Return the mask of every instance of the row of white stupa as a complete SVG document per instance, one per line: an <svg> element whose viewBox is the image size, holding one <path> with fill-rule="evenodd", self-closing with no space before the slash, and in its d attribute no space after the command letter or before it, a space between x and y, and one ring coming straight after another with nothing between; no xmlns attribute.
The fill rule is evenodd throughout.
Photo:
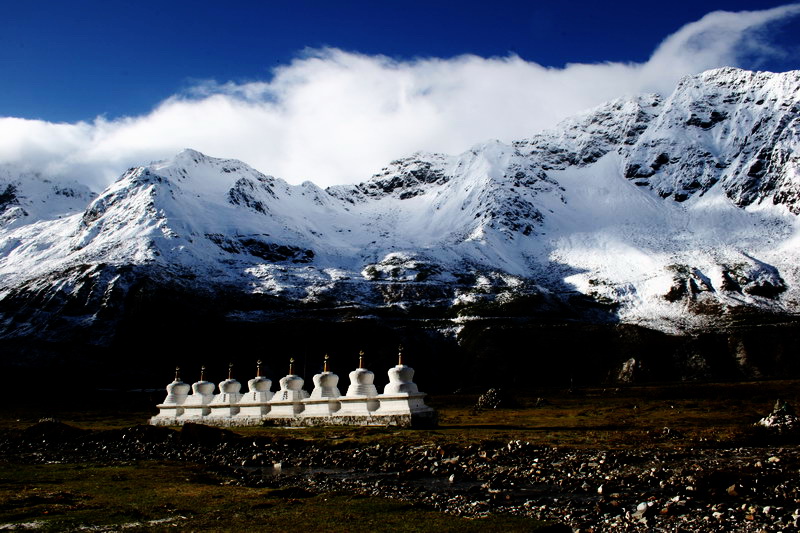
<svg viewBox="0 0 800 533"><path fill-rule="evenodd" d="M293 373L293 360L290 360L289 374L279 380L280 390L274 393L270 390L273 381L261 375L261 361L258 361L256 377L248 381L248 393L240 393L241 384L232 377L232 364L227 379L219 383L219 392L214 395L214 383L204 380L202 370L200 380L190 386L180 380L177 368L175 380L166 387L167 396L163 403L158 405L159 413L150 419L151 425L181 425L186 422L223 426L261 425L266 423L292 425L348 424L355 425L412 425L412 421L426 420L435 421L435 411L424 403L425 393L420 392L413 381L414 369L403 364L401 350L398 365L388 371L389 383L385 386L383 394L379 394L374 384L374 373L362 367L363 351L360 355L358 368L349 373L350 384L345 395L341 395L338 386L339 377L328 370L327 354L322 372L313 376L314 388L310 394L303 389L304 379Z"/></svg>

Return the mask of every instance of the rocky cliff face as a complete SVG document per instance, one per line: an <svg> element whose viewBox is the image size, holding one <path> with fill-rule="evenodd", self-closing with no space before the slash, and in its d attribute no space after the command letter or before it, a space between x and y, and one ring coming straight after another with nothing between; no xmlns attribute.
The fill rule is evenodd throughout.
<svg viewBox="0 0 800 533"><path fill-rule="evenodd" d="M188 149L170 160L130 169L98 196L78 184L64 184L4 168L0 174L0 338L12 343L27 339L112 344L121 325L148 311L142 301L161 306L160 292L196 300L222 321L264 321L311 315L336 318L380 314L432 321L434 329L454 335L477 317L513 317L517 320L595 324L633 324L669 333L699 334L717 328L732 328L746 320L775 322L800 311L800 279L797 216L800 211L800 71L777 74L720 69L684 79L670 96L647 95L617 100L568 120L555 129L508 145L492 140L457 156L420 153L394 162L362 184L321 189L309 182L294 187L234 160L216 159Z"/></svg>
<svg viewBox="0 0 800 533"><path fill-rule="evenodd" d="M664 104L663 110L653 124L637 143L627 160L625 175L636 183L651 187L662 197L670 197L680 202L707 192L719 182L727 197L740 207L771 201L797 214L798 160L797 148L800 132L800 97L796 72L777 75L761 72L745 72L734 69L721 69L683 80Z"/></svg>

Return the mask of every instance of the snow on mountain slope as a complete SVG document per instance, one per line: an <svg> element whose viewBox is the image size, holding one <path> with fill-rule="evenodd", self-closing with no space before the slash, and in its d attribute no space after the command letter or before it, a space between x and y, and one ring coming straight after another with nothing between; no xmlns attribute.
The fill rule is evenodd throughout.
<svg viewBox="0 0 800 533"><path fill-rule="evenodd" d="M773 265L780 265L780 271L797 280L792 270L798 255L793 249L782 255L775 253L775 244L796 234L796 219L781 208L744 210L732 204L720 187L683 203L662 200L648 190L635 186L623 178L620 171L625 164L619 154L609 154L592 166L565 170L556 178L567 191L567 209L551 216L551 260L579 272L566 277L566 281L582 292L603 300L620 304L620 318L624 321L639 323L670 331L701 328L724 316L727 309L746 306L774 312L795 312L798 291L793 286L786 298L775 298L788 287Z"/></svg>
<svg viewBox="0 0 800 533"><path fill-rule="evenodd" d="M739 206L746 206L769 199L775 203L785 205L796 214L800 213L798 170L800 158L796 150L800 139L800 72L796 71L779 74L748 72L726 67L684 79L664 104L663 110L638 141L628 157L625 175L637 184L650 186L662 196L682 201L696 194L702 194L719 181L728 196Z"/></svg>
<svg viewBox="0 0 800 533"><path fill-rule="evenodd" d="M312 305L369 307L391 305L458 306L468 315L471 303L506 303L531 294L568 301L579 293L614 311L616 319L668 330L700 329L723 322L736 308L771 313L796 313L800 307L798 168L800 73L771 74L720 69L684 79L669 98L652 95L619 99L564 122L558 128L509 145L491 140L457 156L420 153L393 162L365 183L322 190L310 183L294 186L259 172L238 161L213 158L188 149L170 160L131 169L94 199L78 189L60 210L38 211L27 219L13 215L19 207L34 212L30 198L18 193L38 181L32 177L0 178L0 213L12 213L0 230L0 297L53 287L79 287L81 278L108 269L136 266L178 283L274 297ZM80 213L71 202L83 203Z"/></svg>
<svg viewBox="0 0 800 533"><path fill-rule="evenodd" d="M652 94L622 98L610 102L566 120L555 131L545 131L530 138L513 143L515 147L541 164L544 170L563 170L571 166L584 166L594 163L607 153L616 150L622 150L634 144L662 109L662 99L659 95Z"/></svg>
<svg viewBox="0 0 800 533"><path fill-rule="evenodd" d="M87 187L77 182L57 181L47 179L38 174L18 170L6 165L0 165L0 229L60 217L81 211L94 195Z"/></svg>

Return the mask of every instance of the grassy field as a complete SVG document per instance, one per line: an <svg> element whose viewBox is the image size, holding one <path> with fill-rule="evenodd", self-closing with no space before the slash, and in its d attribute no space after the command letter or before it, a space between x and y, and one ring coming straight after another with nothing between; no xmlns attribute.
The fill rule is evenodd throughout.
<svg viewBox="0 0 800 533"><path fill-rule="evenodd" d="M520 439L543 445L610 448L652 446L688 446L723 444L749 435L754 422L769 413L778 397L800 408L800 380L734 383L686 384L681 383L631 387L587 388L572 390L540 389L516 394L518 408L474 411L477 394L435 396L427 399L439 412L439 428L432 430L407 430L353 427L289 429L273 428L238 428L240 434L307 439L344 439L369 440L393 438L466 442L490 439ZM6 405L0 413L0 429L11 430L28 427L42 418L54 418L76 427L99 430L129 427L144 423L156 412L155 405L163 400L164 392L102 392L82 398L67 398L55 403Z"/></svg>
<svg viewBox="0 0 800 533"><path fill-rule="evenodd" d="M157 531L169 529L225 531L263 529L319 530L322 523L327 531L484 531L488 530L535 531L542 523L503 515L479 519L459 518L398 501L340 493L312 494L298 488L278 489L231 486L199 465L151 461L122 464L20 464L0 453L0 530L6 524L25 524L45 530L70 531L88 527L95 531ZM518 408L474 411L477 394L431 397L429 403L439 409L440 428L429 430L347 427L290 429L272 428L239 428L237 433L281 439L321 440L329 443L434 442L457 444L518 439L545 446L610 449L641 448L675 448L691 446L737 446L756 443L752 424L769 412L778 397L800 406L800 381L773 381L744 383L682 384L612 388L591 388L572 391L543 389L517 394ZM164 393L98 392L99 403L91 402L91 397L50 404L7 404L0 414L0 430L12 432L30 426L42 418L53 418L80 428L96 430L123 428L145 423Z"/></svg>
<svg viewBox="0 0 800 533"><path fill-rule="evenodd" d="M488 530L529 531L542 524L529 519L500 516L470 520L416 507L409 503L340 493L314 494L300 488L265 489L227 486L219 479L196 465L146 461L128 465L57 464L33 465L18 465L0 470L0 524L24 524L44 531L72 531L89 528L94 531L156 531L170 529L185 531L241 531L264 530L319 531L322 523L325 530L334 532L387 531L484 531Z"/></svg>

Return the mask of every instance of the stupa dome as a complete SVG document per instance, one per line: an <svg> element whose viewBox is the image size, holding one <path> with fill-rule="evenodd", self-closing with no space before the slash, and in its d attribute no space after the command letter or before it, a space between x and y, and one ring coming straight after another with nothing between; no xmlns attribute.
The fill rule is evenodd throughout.
<svg viewBox="0 0 800 533"><path fill-rule="evenodd" d="M310 398L338 398L341 394L337 387L339 379L338 375L327 371L314 375L313 380L314 384L314 388L311 393Z"/></svg>
<svg viewBox="0 0 800 533"><path fill-rule="evenodd" d="M408 383L413 382L414 373L415 373L414 369L406 365L397 365L389 370L388 373L390 383Z"/></svg>
<svg viewBox="0 0 800 533"><path fill-rule="evenodd" d="M259 359L257 362L257 370L256 377L249 380L248 383L248 390L252 393L269 392L272 384L272 380L262 376L261 373L262 361Z"/></svg>
<svg viewBox="0 0 800 533"><path fill-rule="evenodd" d="M349 372L350 385L348 388L346 395L349 396L366 396L371 397L377 395L377 391L374 385L374 373L364 368L359 368Z"/></svg>
<svg viewBox="0 0 800 533"><path fill-rule="evenodd" d="M362 368L359 368L349 373L349 376L351 384L364 385L372 385L374 382L374 373L366 369Z"/></svg>
<svg viewBox="0 0 800 533"><path fill-rule="evenodd" d="M389 382L384 389L384 394L401 393L418 393L418 386L412 381L414 374L413 368L405 365L397 365L388 371Z"/></svg>
<svg viewBox="0 0 800 533"><path fill-rule="evenodd" d="M253 378L248 381L248 388L249 392L263 392L271 390L272 380L265 377L259 376Z"/></svg>
<svg viewBox="0 0 800 533"><path fill-rule="evenodd" d="M190 390L190 385L183 382L180 378L180 367L176 367L176 370L174 380L166 386L167 395L163 403L169 405L182 404L185 400Z"/></svg>
<svg viewBox="0 0 800 533"><path fill-rule="evenodd" d="M213 394L215 386L213 382L202 380L196 382L192 384L192 388L193 394L209 395Z"/></svg>
<svg viewBox="0 0 800 533"><path fill-rule="evenodd" d="M178 377L174 381L167 385L166 390L168 396L174 395L177 396L187 395L191 389L190 385L181 381Z"/></svg>
<svg viewBox="0 0 800 533"><path fill-rule="evenodd" d="M337 387L339 379L338 375L331 372L322 372L324 373L316 374L313 378L313 382L315 387L329 388L333 388Z"/></svg>
<svg viewBox="0 0 800 533"><path fill-rule="evenodd" d="M413 383L414 369L403 364L402 346L398 356L398 365L392 368L388 372L389 381L384 390L384 394L411 393L419 393L417 385Z"/></svg>
<svg viewBox="0 0 800 533"><path fill-rule="evenodd" d="M298 391L301 390L304 384L304 380L299 376L292 374L282 377L279 382L281 391L282 390Z"/></svg>
<svg viewBox="0 0 800 533"><path fill-rule="evenodd" d="M190 386L182 381L180 377L180 367L175 367L175 373L174 380L166 386L167 398L168 403L171 398L183 396L188 395L190 390Z"/></svg>
<svg viewBox="0 0 800 533"><path fill-rule="evenodd" d="M175 380L167 386L167 394L189 394L189 391L193 388L187 383L182 382L184 381Z"/></svg>
<svg viewBox="0 0 800 533"><path fill-rule="evenodd" d="M238 394L241 388L241 383L234 379L230 378L219 383L219 392L226 394Z"/></svg>
<svg viewBox="0 0 800 533"><path fill-rule="evenodd" d="M323 371L313 377L314 388L311 393L310 398L314 399L329 398L338 398L341 394L337 387L339 379L338 375L329 371L328 370L328 361L329 357L326 353L324 360Z"/></svg>

